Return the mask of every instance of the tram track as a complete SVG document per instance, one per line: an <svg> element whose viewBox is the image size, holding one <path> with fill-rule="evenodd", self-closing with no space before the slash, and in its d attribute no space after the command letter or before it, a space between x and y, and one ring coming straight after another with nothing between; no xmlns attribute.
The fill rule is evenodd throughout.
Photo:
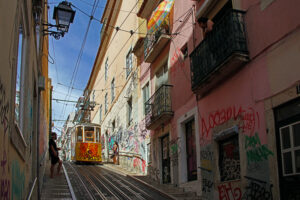
<svg viewBox="0 0 300 200"><path fill-rule="evenodd" d="M131 192L136 194L135 196L139 197L139 199L155 200L149 194L142 189L131 182L127 180L126 179L126 178L121 176L114 173L108 172L110 171L102 168L100 169L103 171L105 171L105 175L104 173L103 176L110 176L107 178L113 179L117 179L118 183L124 186L129 186ZM92 169L96 171L96 173L100 174L100 172L95 169Z"/></svg>
<svg viewBox="0 0 300 200"><path fill-rule="evenodd" d="M122 191L123 195L124 193L128 199L132 199L133 198L142 200L146 200L148 198L145 198L139 193L133 190L137 188L133 188L132 189L133 185L127 185L125 184L117 178L113 176L109 173L106 170L106 172L102 174L99 170L99 168L93 167L95 168L91 168L91 172L92 171L103 179L104 179L110 184L120 191ZM118 188L123 188L124 191ZM126 195L126 193L128 194L132 194L130 195ZM116 187L117 184L118 187ZM108 176L110 177L105 177Z"/></svg>
<svg viewBox="0 0 300 200"><path fill-rule="evenodd" d="M71 163L67 163L66 165L65 163L66 169L67 167L68 174L72 183L73 183L72 187L74 188L75 196L76 194L76 199L89 199L93 200L100 199L94 196L87 187L87 185L85 182L78 173L76 169L73 167ZM83 192L82 188L83 186L84 190ZM95 192L98 193L98 191Z"/></svg>
<svg viewBox="0 0 300 200"><path fill-rule="evenodd" d="M80 173L92 182L91 184L96 187L97 187L97 190L101 192L105 197L107 199L111 199L111 198L119 200L121 200L124 198L120 198L120 195L116 195L109 187L107 187L106 183L105 183L100 179L92 173L89 172L89 170L85 170L81 168L83 167L79 167Z"/></svg>
<svg viewBox="0 0 300 200"><path fill-rule="evenodd" d="M76 165L73 163L66 163L65 165L72 184L76 198L80 200L83 199L89 199L93 200L97 199L106 200L140 200L171 199L167 198L156 191L140 183L129 177L122 175L100 166L90 165Z"/></svg>

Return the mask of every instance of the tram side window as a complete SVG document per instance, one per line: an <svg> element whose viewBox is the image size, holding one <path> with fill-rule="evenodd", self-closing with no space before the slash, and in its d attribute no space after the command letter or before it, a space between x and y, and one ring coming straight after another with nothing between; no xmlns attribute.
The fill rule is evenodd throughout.
<svg viewBox="0 0 300 200"><path fill-rule="evenodd" d="M94 127L85 127L85 131L84 129L85 135L85 141L94 142Z"/></svg>
<svg viewBox="0 0 300 200"><path fill-rule="evenodd" d="M100 142L100 128L96 128L96 142Z"/></svg>
<svg viewBox="0 0 300 200"><path fill-rule="evenodd" d="M83 140L82 131L82 127L80 126L78 127L77 128L77 142L82 142Z"/></svg>

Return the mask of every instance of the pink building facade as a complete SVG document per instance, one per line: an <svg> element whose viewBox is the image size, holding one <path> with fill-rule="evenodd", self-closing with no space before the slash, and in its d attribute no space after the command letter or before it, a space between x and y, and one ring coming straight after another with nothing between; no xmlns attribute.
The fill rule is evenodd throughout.
<svg viewBox="0 0 300 200"><path fill-rule="evenodd" d="M208 0L188 1L175 0L171 15L169 40L164 45L153 47L160 54L152 60L146 55L140 69L148 74L142 77L149 79L152 98L159 99L157 86L157 81L162 76L167 78L165 84L171 85L170 93L164 93L165 102L170 101L170 110L163 110L156 122L152 115L147 128L151 129L151 161L149 165L150 175L162 183L171 183L196 192L205 199L300 199L299 179L300 175L300 78L299 57L300 42L299 0L267 0L219 1ZM204 37L197 20L202 17L206 17L214 22L213 30ZM161 75L159 70L162 66L166 66ZM159 109L150 103L152 110Z"/></svg>

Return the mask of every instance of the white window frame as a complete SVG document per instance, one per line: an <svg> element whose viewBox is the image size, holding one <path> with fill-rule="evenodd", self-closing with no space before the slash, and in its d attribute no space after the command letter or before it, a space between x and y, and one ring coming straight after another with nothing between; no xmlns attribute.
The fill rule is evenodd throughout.
<svg viewBox="0 0 300 200"><path fill-rule="evenodd" d="M130 126L133 120L133 115L132 117L133 111L133 104L132 100L133 101L132 97L130 97L127 102L127 114L128 122L128 126Z"/></svg>
<svg viewBox="0 0 300 200"><path fill-rule="evenodd" d="M133 66L133 55L132 48L130 48L130 49L126 56L126 78L128 78L132 70Z"/></svg>
<svg viewBox="0 0 300 200"><path fill-rule="evenodd" d="M108 111L108 93L106 93L105 96L105 115Z"/></svg>
<svg viewBox="0 0 300 200"><path fill-rule="evenodd" d="M100 105L99 110L99 122L101 125L102 119L102 105Z"/></svg>
<svg viewBox="0 0 300 200"><path fill-rule="evenodd" d="M115 87L115 78L113 78L111 82L111 102L113 102L115 98L115 89L114 91Z"/></svg>
<svg viewBox="0 0 300 200"><path fill-rule="evenodd" d="M23 130L23 121L24 97L25 76L26 54L26 27L22 12L21 12L18 23L17 36L17 48L16 52L17 54L16 64L15 89L14 120L15 124L18 128L20 134L24 137L22 130ZM17 102L19 104L18 113L18 117L17 119L16 112L16 106ZM17 89L19 86L19 98L17 101ZM22 39L20 42L20 38Z"/></svg>
<svg viewBox="0 0 300 200"><path fill-rule="evenodd" d="M149 82L147 82L142 89L143 93L143 112L145 116L146 112L146 107L145 103L149 100L150 96L150 86ZM148 99L146 96L147 96L145 93L146 93L146 90L144 89L148 88L147 94L148 94L148 95Z"/></svg>
<svg viewBox="0 0 300 200"><path fill-rule="evenodd" d="M295 155L295 151L300 150L300 146L296 147L295 148L293 133L293 125L300 124L300 121L299 121L292 123L288 125L282 127L281 126L279 130L280 140L280 144L281 156L282 168L282 172L283 176L288 177L286 176L290 176L299 175L300 173L300 172L296 172L296 166ZM291 152L292 158L292 165L293 173L286 174L285 171L284 158L282 154L290 152ZM289 127L290 145L291 145L290 148L284 149L283 148L282 132L280 131L285 128L286 128Z"/></svg>
<svg viewBox="0 0 300 200"><path fill-rule="evenodd" d="M105 82L107 80L108 76L108 56L105 62Z"/></svg>

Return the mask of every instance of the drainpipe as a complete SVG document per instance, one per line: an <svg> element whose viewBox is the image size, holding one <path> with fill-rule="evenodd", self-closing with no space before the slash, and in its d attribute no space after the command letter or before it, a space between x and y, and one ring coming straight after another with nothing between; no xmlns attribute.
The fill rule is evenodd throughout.
<svg viewBox="0 0 300 200"><path fill-rule="evenodd" d="M45 77L41 75L39 75L38 80L38 102L37 119L38 123L37 136L37 147L36 151L37 167L37 183L38 199L40 199L40 166L39 149L40 127L40 112L41 92L45 90Z"/></svg>

